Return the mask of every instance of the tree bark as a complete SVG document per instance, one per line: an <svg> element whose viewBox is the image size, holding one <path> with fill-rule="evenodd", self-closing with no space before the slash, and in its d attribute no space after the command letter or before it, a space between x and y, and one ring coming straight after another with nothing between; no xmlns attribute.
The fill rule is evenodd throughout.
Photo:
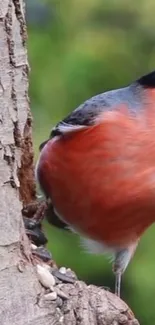
<svg viewBox="0 0 155 325"><path fill-rule="evenodd" d="M87 287L84 283L77 281L73 284L59 284L58 287L63 287L63 291L68 295L69 299L60 302L59 298L53 302L44 300L45 289L41 285L38 280L35 267L32 265L30 257L31 253L30 248L29 241L25 233L21 212L23 205L29 203L35 199L35 188L33 164L32 127L32 120L29 107L28 88L28 67L26 45L26 37L27 39L24 9L24 5L22 0L0 0L0 195L0 293L0 325L40 325L73 324L85 325L89 324L108 325L126 324L134 325L138 324L128 306L122 301L111 293L99 288L92 286Z"/></svg>

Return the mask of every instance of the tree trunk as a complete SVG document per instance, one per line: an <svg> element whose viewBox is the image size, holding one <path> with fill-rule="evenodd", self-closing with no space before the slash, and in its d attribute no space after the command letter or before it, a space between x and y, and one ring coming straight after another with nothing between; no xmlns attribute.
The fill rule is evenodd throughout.
<svg viewBox="0 0 155 325"><path fill-rule="evenodd" d="M36 325L77 324L81 325L94 324L105 325L116 324L138 324L133 315L125 303L112 294L108 292L93 286L87 287L84 283L77 281L73 284L63 284L63 291L68 294L69 299L62 302L58 298L56 301L45 302L44 297L45 290L38 281L35 267L31 264L29 241L25 233L21 211L23 204L27 204L35 199L35 189L33 165L32 128L32 121L29 107L28 88L28 67L26 47L26 27L24 13L24 5L22 0L0 0L0 154L0 207L0 312L0 324L5 325Z"/></svg>

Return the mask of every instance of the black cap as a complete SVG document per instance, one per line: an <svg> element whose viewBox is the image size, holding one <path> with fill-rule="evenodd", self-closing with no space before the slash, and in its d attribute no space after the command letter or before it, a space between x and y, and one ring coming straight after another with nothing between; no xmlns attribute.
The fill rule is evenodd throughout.
<svg viewBox="0 0 155 325"><path fill-rule="evenodd" d="M155 71L152 72L148 74L143 76L137 80L138 83L143 86L147 88L154 88L155 86Z"/></svg>

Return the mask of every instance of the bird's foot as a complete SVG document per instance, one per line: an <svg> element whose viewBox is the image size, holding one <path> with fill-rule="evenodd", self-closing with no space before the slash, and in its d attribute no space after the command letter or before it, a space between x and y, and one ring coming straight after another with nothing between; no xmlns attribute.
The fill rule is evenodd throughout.
<svg viewBox="0 0 155 325"><path fill-rule="evenodd" d="M33 264L35 264L41 262L45 262L49 263L49 261L52 261L52 257L44 245L46 245L48 241L42 229L42 222L45 216L45 214L47 206L47 201L36 201L24 206L22 211L24 223L26 231L26 233L31 243L31 253L32 251L31 260Z"/></svg>
<svg viewBox="0 0 155 325"><path fill-rule="evenodd" d="M23 207L22 212L23 216L34 220L39 222L40 223L42 222L45 216L46 210L48 206L48 200L40 200L42 201L37 200L39 201L34 201L28 204Z"/></svg>

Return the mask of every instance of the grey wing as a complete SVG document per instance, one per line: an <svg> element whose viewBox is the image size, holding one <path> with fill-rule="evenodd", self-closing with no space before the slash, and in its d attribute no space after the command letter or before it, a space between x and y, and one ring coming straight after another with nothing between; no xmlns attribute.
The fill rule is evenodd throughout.
<svg viewBox="0 0 155 325"><path fill-rule="evenodd" d="M51 131L49 139L41 144L39 148L41 150L48 141L53 137L57 135L63 135L67 133L73 132L90 126L95 124L95 118L102 112L110 110L114 110L115 108L121 104L125 104L128 107L131 114L136 115L141 108L142 99L145 95L145 91L142 85L137 81L126 87L122 88L105 92L101 94L95 96L89 99L82 104L77 108L70 114L56 125Z"/></svg>
<svg viewBox="0 0 155 325"><path fill-rule="evenodd" d="M98 95L91 98L86 101L60 122L53 128L50 134L50 138L58 135L62 135L66 133L73 132L80 129L93 125L95 122L95 118L102 112L109 110L113 110L121 104L125 104L128 108L131 115L136 115L138 111L142 109L142 103L145 96L145 89L150 88L155 88L155 71L141 77L130 85L126 87L114 90L108 91L104 93ZM40 151L48 141L48 140L40 145Z"/></svg>
<svg viewBox="0 0 155 325"><path fill-rule="evenodd" d="M58 135L76 131L83 128L93 125L95 122L95 118L102 112L115 109L118 105L122 104L126 104L128 106L131 113L136 113L140 107L142 91L142 87L137 83L134 83L129 86L124 88L108 91L104 93L100 94L89 99L82 104L71 113L54 127L51 132L51 137Z"/></svg>

